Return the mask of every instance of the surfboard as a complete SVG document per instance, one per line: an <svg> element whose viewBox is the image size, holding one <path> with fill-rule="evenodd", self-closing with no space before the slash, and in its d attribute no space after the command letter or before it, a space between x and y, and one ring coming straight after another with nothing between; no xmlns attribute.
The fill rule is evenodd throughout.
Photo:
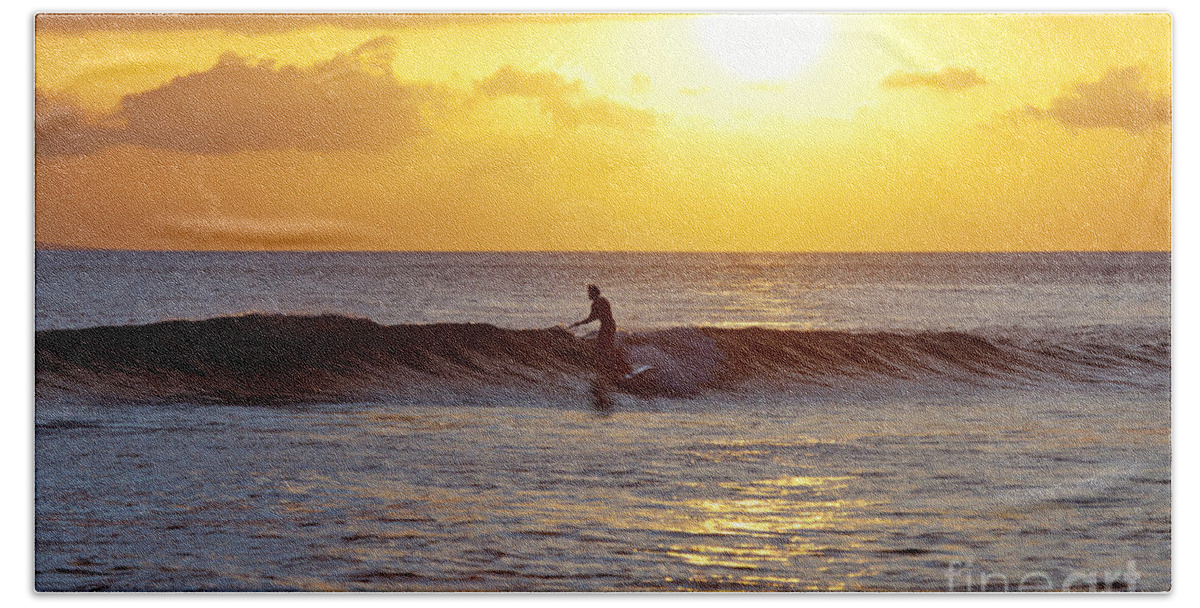
<svg viewBox="0 0 1200 608"><path fill-rule="evenodd" d="M632 371L623 377L627 380L632 379L640 374L649 370L653 369L653 365L639 365L634 367L633 371Z"/></svg>

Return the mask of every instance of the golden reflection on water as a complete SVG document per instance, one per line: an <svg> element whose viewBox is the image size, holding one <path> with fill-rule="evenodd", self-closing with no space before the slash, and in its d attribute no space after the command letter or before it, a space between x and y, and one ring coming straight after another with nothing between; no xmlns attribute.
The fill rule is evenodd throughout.
<svg viewBox="0 0 1200 608"><path fill-rule="evenodd" d="M707 515L684 532L698 534L781 534L804 530L825 530L842 527L851 521L852 508L866 506L864 501L792 502L780 499L745 499L743 500L715 501L711 500L691 501L685 505Z"/></svg>
<svg viewBox="0 0 1200 608"><path fill-rule="evenodd" d="M597 543L596 550L614 543L677 565L668 568L675 580L658 579L670 588L766 590L836 589L871 569L859 552L877 532L895 526L871 515L879 504L858 499L851 491L858 477L787 474L710 483L691 481L678 484L675 490L651 498L641 487L618 488L584 484L572 486L569 498L556 499L541 489L508 487L502 491L416 486L390 479L346 489L385 507L373 510L371 519L359 522L338 555L349 559L386 562L402 558L405 550L397 526L470 526L475 534L486 532L498 538L517 535L514 554L539 550L540 544ZM773 441L719 441L695 452L715 454L746 451L764 451L777 444L795 447L813 445L818 440L791 438ZM413 540L454 531L414 530ZM515 529L501 522L507 519L522 522ZM526 550L523 537L534 539Z"/></svg>
<svg viewBox="0 0 1200 608"><path fill-rule="evenodd" d="M806 555L818 555L825 549L812 543L794 541L782 546L775 546L771 544L726 546L696 544L684 546L671 546L666 555L678 558L691 565L706 566L720 566L730 568L755 569L765 562L787 563L791 557Z"/></svg>
<svg viewBox="0 0 1200 608"><path fill-rule="evenodd" d="M725 497L686 500L676 506L680 517L678 526L671 531L695 535L699 541L665 547L665 554L692 566L714 567L745 571L745 574L710 573L690 579L692 583L733 588L818 588L803 584L803 579L777 575L778 570L799 569L798 558L822 559L831 549L846 550L858 547L859 543L847 539L846 546L834 547L815 544L805 533L813 531L855 531L879 525L881 521L861 515L869 503L839 496L853 477L786 476L739 483L723 483L716 486ZM764 568L772 572L753 572Z"/></svg>

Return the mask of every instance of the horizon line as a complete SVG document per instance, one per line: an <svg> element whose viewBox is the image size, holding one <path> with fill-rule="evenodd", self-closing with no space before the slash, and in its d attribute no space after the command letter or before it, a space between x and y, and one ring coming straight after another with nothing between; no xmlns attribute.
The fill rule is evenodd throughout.
<svg viewBox="0 0 1200 608"><path fill-rule="evenodd" d="M551 249L535 250L474 249L470 250L438 249L192 249L180 248L164 249L74 246L49 243L35 244L34 251L96 251L162 253L426 253L457 254L496 254L500 253L523 254L731 254L927 254L1004 253L1172 253L1173 249L1020 249L957 250L728 250L706 249L684 250L555 250Z"/></svg>

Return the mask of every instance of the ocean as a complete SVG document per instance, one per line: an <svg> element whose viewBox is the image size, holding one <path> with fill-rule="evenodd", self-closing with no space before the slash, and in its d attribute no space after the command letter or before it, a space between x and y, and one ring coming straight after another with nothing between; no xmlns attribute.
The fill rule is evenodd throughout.
<svg viewBox="0 0 1200 608"><path fill-rule="evenodd" d="M35 256L35 584L38 590L210 590L517 591L822 590L911 591L1169 590L1171 585L1171 265L1169 253L841 254L145 252L39 250ZM562 327L588 315L587 283L596 283L612 303L626 360L654 367L630 382L599 376L587 331Z"/></svg>

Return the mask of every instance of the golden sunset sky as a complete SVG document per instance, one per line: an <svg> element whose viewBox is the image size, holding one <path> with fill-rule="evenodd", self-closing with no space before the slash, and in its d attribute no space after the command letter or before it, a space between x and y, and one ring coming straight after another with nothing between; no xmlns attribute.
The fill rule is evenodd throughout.
<svg viewBox="0 0 1200 608"><path fill-rule="evenodd" d="M1171 241L1171 21L1167 15L746 14L742 15L38 16L35 37L35 239L46 246L155 249L512 250L860 251L1169 250Z"/></svg>

